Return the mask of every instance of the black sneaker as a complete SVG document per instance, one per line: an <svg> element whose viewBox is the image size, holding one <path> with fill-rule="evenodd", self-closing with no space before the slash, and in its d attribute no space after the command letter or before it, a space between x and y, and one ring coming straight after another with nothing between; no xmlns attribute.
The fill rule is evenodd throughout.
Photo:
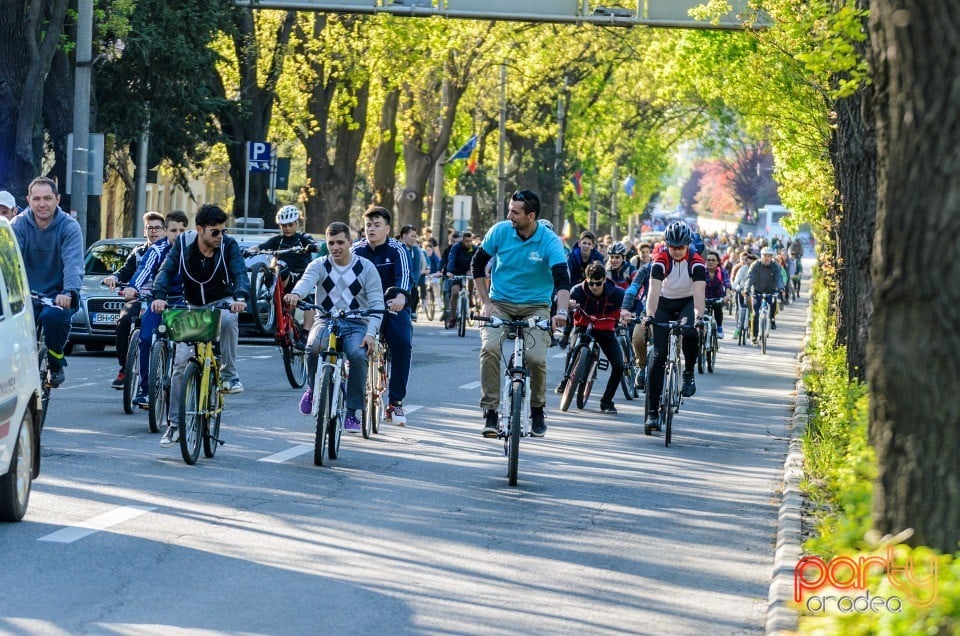
<svg viewBox="0 0 960 636"><path fill-rule="evenodd" d="M561 350L566 349L569 343L569 336L564 333L558 341L558 345Z"/></svg>
<svg viewBox="0 0 960 636"><path fill-rule="evenodd" d="M635 383L637 391L645 391L645 368L641 368L638 373L636 377Z"/></svg>
<svg viewBox="0 0 960 636"><path fill-rule="evenodd" d="M499 436L498 413L495 409L487 409L484 414L485 422L482 431L483 438L495 438Z"/></svg>
<svg viewBox="0 0 960 636"><path fill-rule="evenodd" d="M62 364L52 358L48 358L49 383L52 388L58 388L65 380L65 375Z"/></svg>
<svg viewBox="0 0 960 636"><path fill-rule="evenodd" d="M772 319L771 320L771 325L770 323L771 330L776 330L777 328L776 321Z"/></svg>
<svg viewBox="0 0 960 636"><path fill-rule="evenodd" d="M545 424L544 407L531 407L531 437L544 437L548 426Z"/></svg>
<svg viewBox="0 0 960 636"><path fill-rule="evenodd" d="M696 392L696 387L693 372L686 373L685 371L683 378L681 393L683 397L692 397Z"/></svg>
<svg viewBox="0 0 960 636"><path fill-rule="evenodd" d="M600 405L600 409L601 413L606 413L614 415L619 414L613 402L606 403L601 401Z"/></svg>
<svg viewBox="0 0 960 636"><path fill-rule="evenodd" d="M566 378L559 383L554 392L558 395L562 395L565 389L567 381Z"/></svg>
<svg viewBox="0 0 960 636"><path fill-rule="evenodd" d="M651 435L654 431L658 431L661 429L660 422L659 413L650 413L647 421L645 425L644 431L646 435Z"/></svg>

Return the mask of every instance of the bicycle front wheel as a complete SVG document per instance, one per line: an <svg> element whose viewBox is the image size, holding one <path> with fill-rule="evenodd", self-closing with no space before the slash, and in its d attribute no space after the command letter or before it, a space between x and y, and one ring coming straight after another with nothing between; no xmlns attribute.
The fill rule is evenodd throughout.
<svg viewBox="0 0 960 636"><path fill-rule="evenodd" d="M522 435L522 424L524 396L524 388L522 382L514 382L511 387L510 404L510 417L508 433L508 484L516 487L518 479L518 470L520 439Z"/></svg>
<svg viewBox="0 0 960 636"><path fill-rule="evenodd" d="M661 414L663 421L665 447L670 445L672 433L672 424L674 413L674 393L679 393L676 384L676 368L672 365L668 364L664 374L665 381L661 398Z"/></svg>
<svg viewBox="0 0 960 636"><path fill-rule="evenodd" d="M168 349L165 341L157 340L152 344L150 357L149 387L148 396L149 400L148 423L151 432L156 433L160 432L160 427L166 424L167 404L169 393L169 377L167 373Z"/></svg>
<svg viewBox="0 0 960 636"><path fill-rule="evenodd" d="M711 337L712 344L707 356L707 367L709 374L714 372L716 358L719 346L718 338L714 330Z"/></svg>
<svg viewBox="0 0 960 636"><path fill-rule="evenodd" d="M598 370L599 354L595 351L588 356L588 365L582 381L579 383L579 387L577 393L577 405L578 409L583 409L588 401Z"/></svg>
<svg viewBox="0 0 960 636"><path fill-rule="evenodd" d="M201 391L202 369L196 361L190 361L187 366L183 375L181 398L178 411L179 421L180 446L183 459L189 465L195 464L199 456L202 434L204 427L204 405L201 399Z"/></svg>
<svg viewBox="0 0 960 636"><path fill-rule="evenodd" d="M331 416L332 402L332 369L326 365L322 370L318 392L315 398L318 402L317 409L314 451L314 464L322 467L327 458L328 448L327 438Z"/></svg>
<svg viewBox="0 0 960 636"><path fill-rule="evenodd" d="M458 336L464 337L466 329L468 317L468 307L467 298L461 297L458 303L458 321L457 319Z"/></svg>
<svg viewBox="0 0 960 636"><path fill-rule="evenodd" d="M344 421L346 414L345 378L341 380L341 385L333 400L333 407L332 416L329 421L328 442L328 454L331 459L337 459L339 452L343 431Z"/></svg>
<svg viewBox="0 0 960 636"><path fill-rule="evenodd" d="M221 388L216 377L213 376L207 402L207 414L204 420L203 448L205 457L209 458L213 458L220 443L219 438L219 434L223 404L222 405Z"/></svg>
<svg viewBox="0 0 960 636"><path fill-rule="evenodd" d="M760 335L760 342L762 353L767 354L768 321L766 314L760 317L760 322L758 330Z"/></svg>
<svg viewBox="0 0 960 636"><path fill-rule="evenodd" d="M585 347L578 347L571 358L572 363L567 370L568 372L566 384L560 400L560 407L561 411L566 412L572 402L574 397L579 391L579 387L581 380L586 374L589 361Z"/></svg>
<svg viewBox="0 0 960 636"><path fill-rule="evenodd" d="M424 304L424 311L428 321L433 321L435 316L436 308L436 299L434 290L432 284L428 283L426 290L426 296Z"/></svg>
<svg viewBox="0 0 960 636"><path fill-rule="evenodd" d="M136 409L133 401L139 389L140 380L139 367L139 339L140 329L138 328L132 330L128 344L126 361L124 369L125 375L123 387L123 409L126 414L132 414Z"/></svg>

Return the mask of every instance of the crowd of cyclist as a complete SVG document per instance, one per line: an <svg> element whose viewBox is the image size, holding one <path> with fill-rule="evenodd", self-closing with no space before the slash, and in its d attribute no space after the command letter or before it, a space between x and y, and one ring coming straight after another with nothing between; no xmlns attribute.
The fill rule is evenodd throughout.
<svg viewBox="0 0 960 636"><path fill-rule="evenodd" d="M455 325L451 303L468 279L475 283L481 313L515 319L551 315L562 348L589 325L612 370L600 403L601 412L617 414L613 399L625 368L624 353L613 333L621 324L630 329L641 383L648 387L652 404L657 404L666 352L667 332L658 323L685 318L683 345L685 364L682 392L687 398L697 391L693 371L699 347L699 326L708 307L722 339L723 302L733 293L741 304L749 304L753 294L782 294L791 278L799 273L802 243L781 244L725 234L702 237L680 220L666 227L661 244L626 243L584 232L568 252L547 221L539 219L539 197L528 189L513 193L508 218L492 227L482 239L468 232L451 232L443 252L428 229L421 238L413 226L405 226L394 236L390 211L375 205L367 209L359 241L345 223L332 223L325 231L325 248L299 228L303 217L297 206L283 206L275 216L281 233L244 253L225 228L226 213L215 205L202 206L195 217L196 229L189 232L187 215L180 211L144 215L145 243L133 250L122 267L102 281L111 288L119 287L125 302L117 331L118 374L112 386L122 388L132 321L142 313L140 336L140 391L133 403L147 409L149 348L151 335L173 297L193 307L228 306L221 316L220 356L225 394L243 392L236 365L238 315L250 299L250 284L243 257L260 251L298 247L302 252L285 257L286 302L292 306L306 298L327 310L386 309L384 316L357 320L345 339L350 368L345 430L359 431L369 338L382 337L393 358L385 421L405 425L403 405L409 376L413 331L420 301L432 276L443 280L444 327ZM55 246L58 260L63 253L72 279L55 281L38 263L27 262L29 280L76 311L79 287L72 221L60 208L55 184L39 179L28 206L13 223L25 252L33 235L19 231L53 219L69 240ZM499 435L496 409L499 399L500 342L489 326L482 329L481 373L484 437ZM545 343L530 350L532 436L545 434ZM308 338L296 344L305 350L312 380L325 325L308 313L304 319ZM63 381L63 315L57 317L56 340L48 343L56 386ZM190 352L181 346L174 365L171 405ZM177 441L178 426L171 420L160 444L167 447ZM309 416L313 385L311 380L298 405ZM646 378L647 344L652 338L654 355ZM658 412L651 412L649 426L658 426ZM313 259L309 252L326 252L326 258ZM143 297L153 301L140 307Z"/></svg>

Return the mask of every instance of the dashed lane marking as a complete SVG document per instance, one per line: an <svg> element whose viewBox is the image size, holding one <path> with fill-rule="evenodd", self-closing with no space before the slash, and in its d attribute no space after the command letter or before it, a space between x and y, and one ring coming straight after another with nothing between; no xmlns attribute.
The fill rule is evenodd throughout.
<svg viewBox="0 0 960 636"><path fill-rule="evenodd" d="M256 461L272 463L282 463L288 460L310 452L314 450L314 445L301 444L280 452L261 458Z"/></svg>
<svg viewBox="0 0 960 636"><path fill-rule="evenodd" d="M480 387L481 386L481 382L477 381L469 383L460 386L459 388L462 389L476 389Z"/></svg>
<svg viewBox="0 0 960 636"><path fill-rule="evenodd" d="M123 506L89 519L38 538L39 541L62 543L71 543L95 533L124 522L157 509L153 507L130 506Z"/></svg>

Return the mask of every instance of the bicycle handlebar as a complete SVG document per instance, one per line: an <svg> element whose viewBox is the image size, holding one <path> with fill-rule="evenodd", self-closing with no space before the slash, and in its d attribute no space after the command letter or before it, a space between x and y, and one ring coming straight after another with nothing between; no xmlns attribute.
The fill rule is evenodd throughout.
<svg viewBox="0 0 960 636"><path fill-rule="evenodd" d="M526 319L514 320L508 320L495 316L483 316L475 314L471 314L469 319L480 322L487 322L491 328L507 327L528 328L537 328L546 331L550 331L550 320L547 318L542 319L538 316L532 316Z"/></svg>
<svg viewBox="0 0 960 636"><path fill-rule="evenodd" d="M31 298L36 301L45 306L52 307L63 310L65 309L55 304L54 300L51 298L43 295L31 289L30 294Z"/></svg>
<svg viewBox="0 0 960 636"><path fill-rule="evenodd" d="M297 307L304 310L317 310L320 319L330 319L335 318L344 319L364 317L377 314L383 315L389 312L385 309L373 309L337 310L330 311L323 308L318 305L301 300L297 303Z"/></svg>

